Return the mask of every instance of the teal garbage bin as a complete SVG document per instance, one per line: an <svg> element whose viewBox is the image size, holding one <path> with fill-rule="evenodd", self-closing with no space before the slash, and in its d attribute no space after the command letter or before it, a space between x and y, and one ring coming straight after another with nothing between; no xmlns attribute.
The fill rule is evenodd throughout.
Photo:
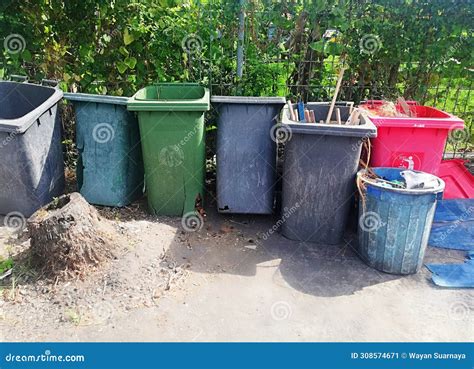
<svg viewBox="0 0 474 369"><path fill-rule="evenodd" d="M358 248L358 254L368 265L378 270L393 274L414 274L421 268L431 229L437 202L441 197L445 184L441 179L427 173L425 175L433 178L437 185L432 188L411 189L387 187L387 183L374 181L366 176L365 168L357 173L358 186L361 190L359 205ZM403 182L404 179L400 173L407 169L401 168L373 168L374 172L380 177L388 181L396 181Z"/></svg>
<svg viewBox="0 0 474 369"><path fill-rule="evenodd" d="M67 100L73 103L76 117L77 148L79 153L77 168L77 176L78 190L89 203L99 205L119 207L128 205L143 195L143 188L144 174L138 123L135 114L128 111L126 107L128 98L103 95L72 93L63 94Z"/></svg>

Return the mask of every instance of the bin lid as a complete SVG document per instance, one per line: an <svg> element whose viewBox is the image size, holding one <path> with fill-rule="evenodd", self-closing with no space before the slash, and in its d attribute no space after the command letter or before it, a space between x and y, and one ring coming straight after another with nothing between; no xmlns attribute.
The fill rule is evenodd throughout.
<svg viewBox="0 0 474 369"><path fill-rule="evenodd" d="M31 125L58 102L63 96L63 92L58 88L45 86L23 82L0 81L0 104L12 104L8 108L2 107L0 110L0 132L13 133L23 133L28 130ZM8 99L8 95L12 101L14 94L18 94L18 100L15 100L15 104ZM21 104L27 105L27 109L23 106L17 106Z"/></svg>
<svg viewBox="0 0 474 369"><path fill-rule="evenodd" d="M208 89L196 83L162 83L149 86L141 89L132 97L128 101L127 106L128 110L135 111L206 111L210 109L210 101Z"/></svg>
<svg viewBox="0 0 474 369"><path fill-rule="evenodd" d="M464 129L464 121L456 116L432 107L419 105L415 102L411 101L407 104L414 116L412 117L400 117L384 116L380 115L379 109L383 102L378 100L374 101L370 101L365 104L360 105L360 107L366 110L369 119L378 127L418 128L425 128L446 129L450 130L455 129ZM401 105L396 105L396 109L401 112L403 111Z"/></svg>
<svg viewBox="0 0 474 369"><path fill-rule="evenodd" d="M285 105L282 111L282 119L281 123L284 128L289 129L292 133L321 135L334 136L357 137L370 138L377 136L377 127L361 113L360 118L361 124L355 125L316 123L299 122L291 120L288 105ZM307 103L312 109L316 109L319 107L323 108L327 110L330 104L329 102L325 103L316 103L311 102ZM347 103L340 103L339 106L343 106ZM350 108L350 104L346 104L345 107Z"/></svg>
<svg viewBox="0 0 474 369"><path fill-rule="evenodd" d="M286 101L285 97L264 97L232 96L216 96L211 96L211 102L214 103L240 104L278 104L283 105Z"/></svg>
<svg viewBox="0 0 474 369"><path fill-rule="evenodd" d="M103 95L96 94L76 93L64 93L64 98L70 101L85 102L90 102L107 104L122 105L127 105L128 97L117 96Z"/></svg>

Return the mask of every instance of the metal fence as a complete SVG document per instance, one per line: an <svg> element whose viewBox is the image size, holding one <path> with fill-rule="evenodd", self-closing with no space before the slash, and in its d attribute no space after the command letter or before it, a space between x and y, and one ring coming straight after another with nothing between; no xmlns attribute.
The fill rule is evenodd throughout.
<svg viewBox="0 0 474 369"><path fill-rule="evenodd" d="M203 3L201 15L198 20L202 26L210 29L209 38L203 41L206 52L195 60L202 68L197 79L206 80L213 94L277 95L310 101L326 101L332 97L335 87L338 69L345 63L339 56L329 55L323 56L308 47L308 39L304 49L298 49L292 38L296 30L277 24L277 20L293 18L298 22L298 14L275 13L275 1L262 1L258 10L252 9L256 1L233 1L231 9L216 9L211 1ZM368 78L359 70L349 67L341 88L340 99L358 102L368 99L381 99L394 100L399 96L416 100L421 104L432 106L460 117L465 120L466 130L450 135L445 154L448 157L466 157L471 155L473 134L474 96L471 69L460 70L430 70L430 65L413 59L412 55L407 55L404 62L399 64L397 70L367 69L372 74ZM367 41L369 47L379 47L375 43L379 41L376 35L369 35L373 38ZM286 50L277 50L275 38L281 37L280 43L287 46ZM451 51L461 47L463 40L454 42ZM366 52L367 62L377 63ZM303 34L311 31L304 27ZM255 30L257 26L264 29ZM358 4L357 0L350 3ZM234 13L229 17L229 11Z"/></svg>

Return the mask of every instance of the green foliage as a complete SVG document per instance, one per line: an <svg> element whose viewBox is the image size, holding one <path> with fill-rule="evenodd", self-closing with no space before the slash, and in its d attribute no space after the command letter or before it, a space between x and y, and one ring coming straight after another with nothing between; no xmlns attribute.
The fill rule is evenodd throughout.
<svg viewBox="0 0 474 369"><path fill-rule="evenodd" d="M8 258L4 260L0 260L0 275L4 274L4 273L13 268L14 264L14 262L12 258Z"/></svg>
<svg viewBox="0 0 474 369"><path fill-rule="evenodd" d="M197 81L210 86L214 94L270 95L275 94L311 100L328 100L332 94L338 69L344 64L347 68L340 98L357 101L369 98L393 98L400 95L439 106L471 120L474 106L471 90L473 54L472 20L474 16L474 2L445 0L246 0L245 9L244 76L239 80L236 75L239 1L231 0L27 0L20 1L4 0L0 8L0 39L15 34L21 35L25 44L19 53L11 53L5 47L0 54L0 79L12 74L27 74L30 79L53 78L61 81L61 88L85 92L130 95L142 86L158 81ZM339 32L328 38L322 37L329 28Z"/></svg>

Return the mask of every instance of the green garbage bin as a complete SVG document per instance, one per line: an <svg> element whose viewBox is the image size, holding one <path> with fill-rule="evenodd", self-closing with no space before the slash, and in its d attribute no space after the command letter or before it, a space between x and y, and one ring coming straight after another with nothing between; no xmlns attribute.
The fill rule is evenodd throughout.
<svg viewBox="0 0 474 369"><path fill-rule="evenodd" d="M146 87L138 91L128 102L127 106L129 111L137 111L141 138L145 172L145 185L148 198L149 209L153 214L160 215L180 216L195 210L197 202L202 202L204 193L205 157L205 139L204 112L210 109L209 90L197 84L185 83L164 83Z"/></svg>

